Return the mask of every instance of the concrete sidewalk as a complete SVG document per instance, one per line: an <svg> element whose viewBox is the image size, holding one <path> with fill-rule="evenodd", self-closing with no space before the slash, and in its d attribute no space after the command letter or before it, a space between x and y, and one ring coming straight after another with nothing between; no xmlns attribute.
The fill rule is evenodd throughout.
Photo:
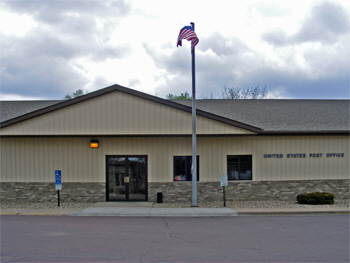
<svg viewBox="0 0 350 263"><path fill-rule="evenodd" d="M11 209L9 208L0 210L0 215L59 215L82 216L127 216L150 217L212 217L245 216L280 216L303 215L316 215L339 214L349 215L350 213L349 208L329 207L323 207L311 208L306 206L302 208L233 208L235 209L227 208L153 208L153 202L103 202L93 204L89 207L84 209L78 208L63 208L59 207L55 208L39 209L27 209L23 208L19 209Z"/></svg>
<svg viewBox="0 0 350 263"><path fill-rule="evenodd" d="M80 212L73 212L68 215L75 216L127 216L150 217L200 217L233 216L237 216L237 212L231 209L227 208L151 208L123 207L125 208L117 207L90 207L85 209Z"/></svg>

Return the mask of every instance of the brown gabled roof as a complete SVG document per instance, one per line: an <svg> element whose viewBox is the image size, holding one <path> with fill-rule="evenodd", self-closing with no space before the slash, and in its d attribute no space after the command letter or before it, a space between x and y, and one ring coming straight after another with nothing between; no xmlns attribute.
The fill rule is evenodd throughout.
<svg viewBox="0 0 350 263"><path fill-rule="evenodd" d="M94 92L69 100L63 101L49 105L49 106L31 111L10 119L1 120L0 127L1 128L32 118L54 111L60 109L103 95L116 91L122 92L145 99L165 105L188 112L192 112L192 107L178 103L173 101L167 100L144 93L120 86L116 84ZM201 116L228 124L247 130L258 133L261 133L261 129L253 125L247 124L222 116L206 111L197 108L196 112L198 116Z"/></svg>
<svg viewBox="0 0 350 263"><path fill-rule="evenodd" d="M197 111L197 115L218 121L261 134L326 134L349 134L350 128L350 100L236 100L222 100L213 99L209 100L196 100ZM77 98L65 101L48 101L0 102L1 112L1 119L0 128L4 127L72 105L87 100L116 91L122 92L188 112L192 112L191 105L191 101L185 100L170 101L144 93L130 89L117 85L112 86L87 94Z"/></svg>
<svg viewBox="0 0 350 263"><path fill-rule="evenodd" d="M350 128L350 100L278 100L280 99L224 100L210 99L208 100L197 100L196 105L197 109L201 109L217 115L221 116L261 128L263 134L323 134L327 133L342 134L349 134ZM176 102L186 105L190 105L190 101L181 100Z"/></svg>
<svg viewBox="0 0 350 263"><path fill-rule="evenodd" d="M62 100L31 100L29 101L0 101L0 123L20 116L46 107L62 102Z"/></svg>

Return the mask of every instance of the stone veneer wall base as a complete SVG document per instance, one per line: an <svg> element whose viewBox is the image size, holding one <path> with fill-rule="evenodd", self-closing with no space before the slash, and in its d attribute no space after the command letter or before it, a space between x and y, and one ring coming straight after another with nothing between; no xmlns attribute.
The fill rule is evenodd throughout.
<svg viewBox="0 0 350 263"><path fill-rule="evenodd" d="M57 201L57 190L55 190L55 183L5 183L1 182L0 185L0 201L33 201L37 202L44 201ZM106 200L105 187L105 183L64 183L60 192L60 202L102 202Z"/></svg>
<svg viewBox="0 0 350 263"><path fill-rule="evenodd" d="M341 200L350 198L349 187L350 180L302 180L298 181L230 181L225 190L227 201L263 201L270 200L295 201L298 194L310 192L329 192L334 194L336 199ZM169 183L148 183L149 191L149 201L156 202L156 197L158 192L162 192L164 202L192 201L192 182L171 182ZM221 187L219 182L197 182L197 201L223 201L223 187Z"/></svg>
<svg viewBox="0 0 350 263"><path fill-rule="evenodd" d="M349 199L350 195L349 186L350 180L301 180L297 181L230 181L226 189L226 201L261 201L270 200L295 201L298 194L310 192L329 192L335 195L336 200ZM57 201L57 193L54 183L6 183L2 182L0 185L0 201ZM106 190L105 183L64 183L60 192L60 200L63 202L102 202L106 201ZM148 183L148 200L152 202L157 202L157 192L163 192L163 202L188 202L192 200L192 182L170 182L168 183ZM223 187L221 187L219 182L197 182L197 197L198 201L223 201Z"/></svg>

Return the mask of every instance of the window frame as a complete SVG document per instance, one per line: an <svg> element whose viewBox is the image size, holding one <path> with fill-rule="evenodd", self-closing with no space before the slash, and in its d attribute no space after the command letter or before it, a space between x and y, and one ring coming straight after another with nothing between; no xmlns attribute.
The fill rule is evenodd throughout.
<svg viewBox="0 0 350 263"><path fill-rule="evenodd" d="M253 179L253 155L251 154L244 154L242 155L227 155L227 170L228 180L231 181L252 181ZM238 158L238 178L236 179L229 179L231 178L229 168L229 158ZM249 162L248 162L250 165L250 175L248 178L241 178L244 176L240 173L242 173L241 164L241 158L246 158L246 157L250 158ZM248 171L249 171L249 170L245 170Z"/></svg>
<svg viewBox="0 0 350 263"><path fill-rule="evenodd" d="M185 170L186 175L185 173L186 178L190 177L190 179L188 180L175 180L175 177L179 176L181 176L176 174L176 158L185 158L187 163L189 158L190 159L190 163L192 168L192 156L184 155L186 156L176 155L178 156L173 156L173 182L190 182L192 181L191 167L190 169L190 175L187 174ZM199 180L199 155L197 155L197 183Z"/></svg>

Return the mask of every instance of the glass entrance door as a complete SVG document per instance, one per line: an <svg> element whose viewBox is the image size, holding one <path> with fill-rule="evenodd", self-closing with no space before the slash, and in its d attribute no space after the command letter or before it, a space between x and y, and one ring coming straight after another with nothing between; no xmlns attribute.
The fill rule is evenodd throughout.
<svg viewBox="0 0 350 263"><path fill-rule="evenodd" d="M147 156L106 156L106 201L147 201Z"/></svg>

